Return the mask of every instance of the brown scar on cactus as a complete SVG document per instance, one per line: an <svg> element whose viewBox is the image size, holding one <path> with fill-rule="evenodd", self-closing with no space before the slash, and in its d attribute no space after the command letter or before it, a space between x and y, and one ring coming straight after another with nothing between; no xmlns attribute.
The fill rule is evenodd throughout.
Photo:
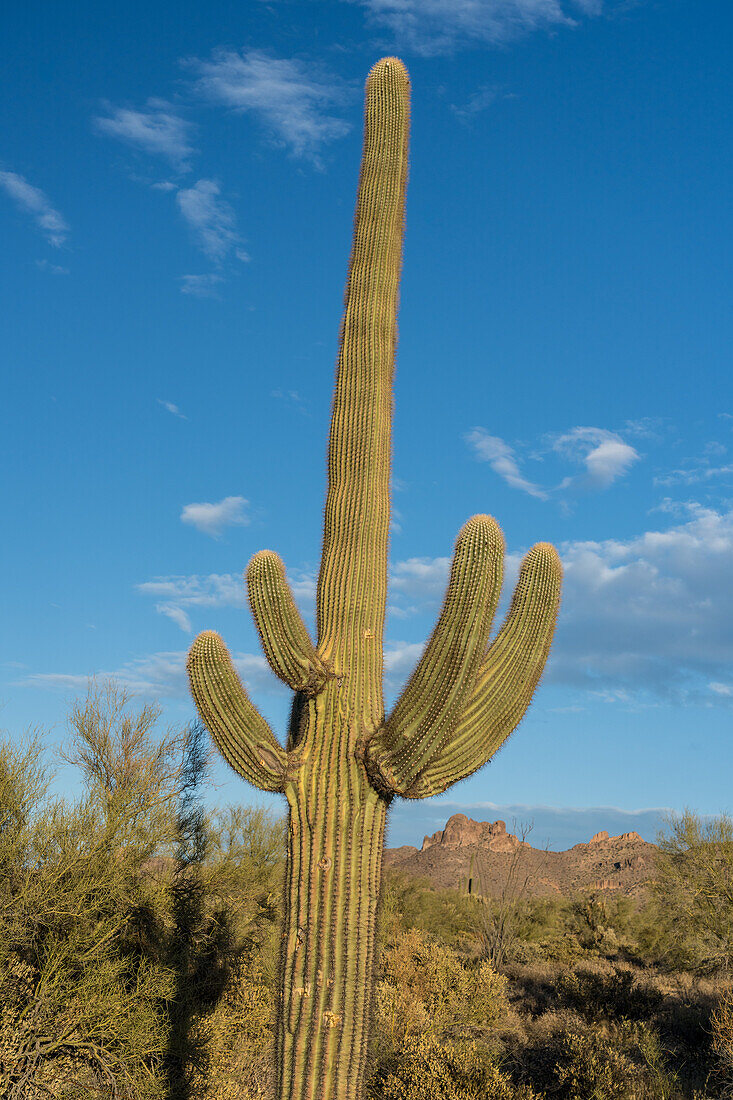
<svg viewBox="0 0 733 1100"><path fill-rule="evenodd" d="M267 660L275 674L296 693L285 750L247 696L221 637L208 631L196 638L188 658L190 685L198 710L226 761L256 788L285 794L289 807L278 1018L276 1024L277 1100L361 1100L372 1016L382 856L388 807L396 796L414 799L440 793L485 765L517 726L529 704L547 659L559 605L562 566L554 547L540 542L525 557L507 618L493 641L489 641L502 581L504 541L497 523L488 514L471 517L458 534L443 609L419 664L389 716L385 717L382 685L390 497L392 385L408 159L410 86L405 66L397 58L383 58L367 78L363 153L341 331L328 450L328 479L321 564L317 589L317 643L313 643L294 602L280 557L268 549L255 555L245 572L249 602Z"/></svg>

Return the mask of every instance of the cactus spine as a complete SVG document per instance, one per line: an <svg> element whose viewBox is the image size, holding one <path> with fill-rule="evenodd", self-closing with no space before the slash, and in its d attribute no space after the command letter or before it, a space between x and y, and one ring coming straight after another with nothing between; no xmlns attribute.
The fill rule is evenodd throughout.
<svg viewBox="0 0 733 1100"><path fill-rule="evenodd" d="M255 554L246 572L249 601L266 656L274 672L295 691L287 748L283 749L246 694L220 636L207 631L194 640L188 663L191 690L202 718L227 762L255 787L286 794L289 817L280 997L276 1040L278 1100L358 1100L362 1097L369 1035L384 832L388 807L393 797L422 798L445 790L486 763L518 724L529 703L547 657L559 603L561 567L553 547L538 543L525 558L507 619L492 644L488 640L501 585L504 546L500 529L489 515L473 516L458 535L443 609L420 662L390 716L385 718L382 690L384 618L387 580L392 394L398 284L401 264L409 120L409 78L400 60L387 57L376 64L367 78L364 144L328 451L328 481L322 559L317 588L317 645L313 644L292 599L281 560L271 550Z"/></svg>

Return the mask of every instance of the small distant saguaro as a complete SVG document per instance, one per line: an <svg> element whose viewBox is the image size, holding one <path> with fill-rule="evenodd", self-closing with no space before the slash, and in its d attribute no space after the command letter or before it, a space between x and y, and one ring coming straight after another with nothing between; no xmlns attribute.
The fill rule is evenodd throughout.
<svg viewBox="0 0 733 1100"><path fill-rule="evenodd" d="M281 746L248 697L219 635L205 631L193 643L188 662L191 689L201 717L226 761L256 788L285 794L289 807L284 923L276 1043L278 1100L358 1100L362 1097L373 1003L375 951L386 816L394 796L416 799L443 792L484 765L516 727L528 706L547 659L559 603L562 567L553 546L540 542L525 556L507 620L491 644L488 640L501 587L504 544L500 528L489 515L472 516L458 534L445 601L425 652L391 714L385 718L382 685L390 494L392 384L408 158L410 79L400 59L384 58L373 67L366 82L364 143L330 430L322 561L317 585L317 640L314 645L294 603L281 559L269 549L255 554L245 571L249 602L269 665L295 693L286 748Z"/></svg>

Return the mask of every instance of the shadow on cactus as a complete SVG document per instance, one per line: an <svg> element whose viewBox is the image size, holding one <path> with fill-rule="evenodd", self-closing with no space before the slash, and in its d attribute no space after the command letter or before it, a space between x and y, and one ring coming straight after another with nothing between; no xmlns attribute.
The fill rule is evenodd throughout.
<svg viewBox="0 0 733 1100"><path fill-rule="evenodd" d="M422 798L444 791L484 765L513 731L528 706L548 654L559 603L561 567L554 548L538 543L524 559L508 617L493 642L488 642L501 586L504 543L500 529L489 515L472 516L458 535L443 609L422 658L391 714L385 718L383 696L383 633L387 582L393 369L408 157L409 78L401 61L387 57L376 64L367 78L364 143L352 250L346 288L328 452L328 479L322 557L317 589L317 641L314 645L295 605L280 558L268 549L255 555L245 572L249 599L265 654L274 672L296 692L285 750L245 693L221 637L207 631L194 640L188 663L191 689L200 714L227 762L255 787L287 796L289 816L280 997L276 1034L278 1100L358 1100L362 1095L373 1006L375 950L385 823L393 797Z"/></svg>

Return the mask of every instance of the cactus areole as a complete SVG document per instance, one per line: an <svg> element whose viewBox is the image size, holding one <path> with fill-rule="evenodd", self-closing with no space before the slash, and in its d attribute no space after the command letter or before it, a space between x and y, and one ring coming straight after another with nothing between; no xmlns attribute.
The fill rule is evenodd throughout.
<svg viewBox="0 0 733 1100"><path fill-rule="evenodd" d="M283 748L247 696L220 636L205 631L193 643L188 662L191 689L200 714L226 761L257 789L285 794L289 805L280 996L276 1030L277 1100L359 1100L363 1095L373 1001L378 908L387 810L394 796L417 799L443 792L487 763L523 717L546 661L559 605L561 566L553 546L538 543L525 557L507 619L492 642L490 632L501 585L504 545L500 528L488 514L471 517L458 535L442 612L421 659L391 714L385 718L382 683L390 494L392 385L408 159L409 77L400 59L382 58L367 78L364 142L328 449L328 479L322 554L317 590L317 641L314 645L295 605L280 558L268 549L255 554L245 572L249 601L265 653L274 672L295 692L287 748Z"/></svg>

